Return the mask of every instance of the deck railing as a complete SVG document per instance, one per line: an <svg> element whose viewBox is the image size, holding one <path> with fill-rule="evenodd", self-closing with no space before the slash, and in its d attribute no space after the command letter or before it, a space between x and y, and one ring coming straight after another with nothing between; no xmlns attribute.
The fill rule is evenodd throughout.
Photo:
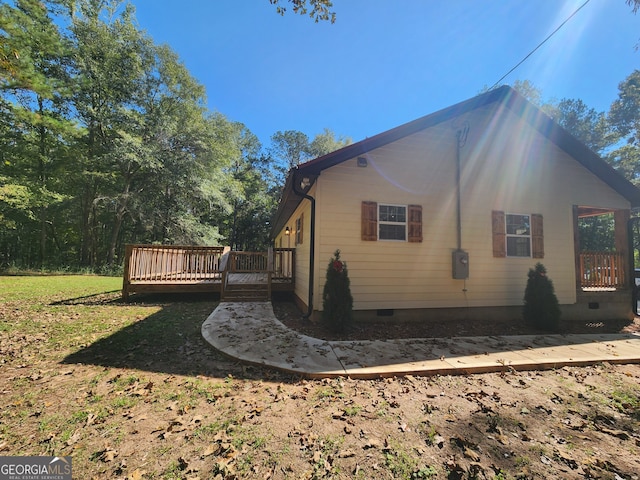
<svg viewBox="0 0 640 480"><path fill-rule="evenodd" d="M152 245L126 245L125 275L129 281L146 281L169 282L210 280L221 272L220 261L225 247L158 246Z"/></svg>
<svg viewBox="0 0 640 480"><path fill-rule="evenodd" d="M255 252L231 251L229 254L229 258L228 271L235 273L248 273L265 272L269 271L269 260L267 252Z"/></svg>
<svg viewBox="0 0 640 480"><path fill-rule="evenodd" d="M624 255L617 252L591 252L580 252L580 276L582 288L622 288L627 287L627 280L625 274L626 268Z"/></svg>
<svg viewBox="0 0 640 480"><path fill-rule="evenodd" d="M273 280L281 291L293 288L295 271L295 249L272 248L265 252L249 252L229 251L228 247L207 247L152 245L127 245L125 251L125 262L123 280L123 299L127 299L130 293L141 292L182 291L214 291L216 288L224 293L229 274L267 274L269 288Z"/></svg>
<svg viewBox="0 0 640 480"><path fill-rule="evenodd" d="M164 245L126 245L122 295L126 301L130 293L138 291L182 291L186 288L193 290L200 290L209 285L221 282L225 247L204 247Z"/></svg>

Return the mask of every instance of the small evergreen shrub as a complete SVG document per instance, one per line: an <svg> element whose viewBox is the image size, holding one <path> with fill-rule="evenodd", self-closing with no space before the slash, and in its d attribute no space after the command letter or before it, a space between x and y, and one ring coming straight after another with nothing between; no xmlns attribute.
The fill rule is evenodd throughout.
<svg viewBox="0 0 640 480"><path fill-rule="evenodd" d="M560 311L559 303L556 297L552 281L547 276L546 269L543 264L537 263L534 268L530 269L528 273L528 279L525 292L523 314L524 320L531 325L542 329L556 331L559 329Z"/></svg>
<svg viewBox="0 0 640 480"><path fill-rule="evenodd" d="M340 259L340 250L336 250L328 265L326 275L326 280L323 291L323 308L322 317L324 322L334 331L339 332L343 331L351 324L352 320L353 299L350 290L350 281L348 277L347 264Z"/></svg>

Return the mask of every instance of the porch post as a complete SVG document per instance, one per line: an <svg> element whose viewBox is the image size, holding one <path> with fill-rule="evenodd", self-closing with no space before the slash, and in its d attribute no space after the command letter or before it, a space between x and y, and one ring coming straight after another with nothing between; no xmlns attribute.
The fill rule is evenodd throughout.
<svg viewBox="0 0 640 480"><path fill-rule="evenodd" d="M631 272L629 270L630 260L629 262L628 239L628 224L630 217L630 210L626 209L622 210L617 210L614 212L615 246L616 251L623 256L624 279L628 279L624 283L628 285Z"/></svg>
<svg viewBox="0 0 640 480"><path fill-rule="evenodd" d="M580 259L580 251L579 224L579 207L575 204L573 207L573 220L574 242L574 251L575 271L576 289L581 292L582 286L581 272Z"/></svg>

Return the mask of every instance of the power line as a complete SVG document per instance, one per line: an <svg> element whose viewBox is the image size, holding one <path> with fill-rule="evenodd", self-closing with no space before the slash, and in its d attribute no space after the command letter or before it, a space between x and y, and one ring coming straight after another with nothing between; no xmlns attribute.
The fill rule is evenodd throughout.
<svg viewBox="0 0 640 480"><path fill-rule="evenodd" d="M555 34L574 16L584 7L588 4L590 0L587 0L579 7L566 19L551 33L537 46L529 53L516 65L498 80L490 89L491 90L497 86L503 80L523 63Z"/></svg>

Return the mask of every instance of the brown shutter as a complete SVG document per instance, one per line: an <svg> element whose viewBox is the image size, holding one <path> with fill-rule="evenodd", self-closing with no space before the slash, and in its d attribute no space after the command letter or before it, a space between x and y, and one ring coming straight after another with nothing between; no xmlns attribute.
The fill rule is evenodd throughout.
<svg viewBox="0 0 640 480"><path fill-rule="evenodd" d="M408 205L408 242L423 242L422 229L422 205Z"/></svg>
<svg viewBox="0 0 640 480"><path fill-rule="evenodd" d="M493 246L493 257L506 257L506 247L505 214L501 211L492 211L492 224Z"/></svg>
<svg viewBox="0 0 640 480"><path fill-rule="evenodd" d="M532 258L544 258L544 251L543 228L543 218L541 214L531 214L531 225L532 247Z"/></svg>
<svg viewBox="0 0 640 480"><path fill-rule="evenodd" d="M363 201L361 208L361 238L365 241L377 241L377 203L375 202Z"/></svg>

